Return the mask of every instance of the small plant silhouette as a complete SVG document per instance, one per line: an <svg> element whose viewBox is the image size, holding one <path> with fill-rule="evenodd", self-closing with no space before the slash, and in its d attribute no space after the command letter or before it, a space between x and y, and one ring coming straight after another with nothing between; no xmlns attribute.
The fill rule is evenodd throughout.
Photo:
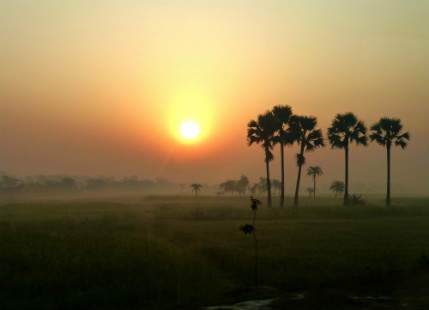
<svg viewBox="0 0 429 310"><path fill-rule="evenodd" d="M259 286L258 285L258 241L256 237L256 229L255 227L257 210L259 205L261 204L260 200L256 199L252 195L250 199L251 201L251 206L250 206L253 212L253 224L246 224L241 226L239 230L242 230L245 235L252 234L254 242L254 279L255 287Z"/></svg>
<svg viewBox="0 0 429 310"><path fill-rule="evenodd" d="M365 199L362 198L362 195L358 194L353 194L349 195L349 203L352 205L365 205L367 203Z"/></svg>

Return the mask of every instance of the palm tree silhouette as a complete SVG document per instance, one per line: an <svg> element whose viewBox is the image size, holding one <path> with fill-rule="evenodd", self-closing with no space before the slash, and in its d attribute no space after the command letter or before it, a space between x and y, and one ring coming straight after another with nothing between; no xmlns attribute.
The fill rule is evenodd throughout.
<svg viewBox="0 0 429 310"><path fill-rule="evenodd" d="M290 124L291 132L295 140L300 146L300 151L297 155L298 174L294 202L294 206L298 208L298 198L300 181L302 165L305 164L305 160L304 153L311 151L318 147L325 147L321 129L315 129L318 120L314 117L310 117L300 116L293 115L290 120Z"/></svg>
<svg viewBox="0 0 429 310"><path fill-rule="evenodd" d="M345 185L343 181L337 180L333 181L332 181L330 186L330 190L334 192L336 198L338 193L340 193L344 192Z"/></svg>
<svg viewBox="0 0 429 310"><path fill-rule="evenodd" d="M191 184L192 189L193 187L192 192L195 192L195 196L197 196L199 191L200 191L201 187L203 187L203 185L202 184L194 183L195 184Z"/></svg>
<svg viewBox="0 0 429 310"><path fill-rule="evenodd" d="M284 189L285 185L284 174L284 146L287 144L293 144L294 140L289 129L289 121L292 114L292 110L290 106L281 106L279 105L274 107L272 112L276 120L277 130L276 128L277 133L273 140L274 144L280 144L281 158L281 189L280 204L280 208L284 208Z"/></svg>
<svg viewBox="0 0 429 310"><path fill-rule="evenodd" d="M275 124L276 124L273 114L268 110L264 115L258 115L258 121L252 120L248 123L248 130L247 137L248 145L250 146L254 143L260 144L264 150L265 154L265 160L266 166L267 180L266 184L268 193L267 203L267 207L271 207L271 187L269 169L269 162L273 159L273 155L271 151L273 147L272 140L276 128Z"/></svg>
<svg viewBox="0 0 429 310"><path fill-rule="evenodd" d="M316 188L316 176L318 176L323 175L323 171L322 171L321 167L317 166L310 166L307 170L307 175L313 177L313 198L315 198Z"/></svg>
<svg viewBox="0 0 429 310"><path fill-rule="evenodd" d="M345 184L344 201L344 205L349 205L348 182L348 168L349 144L353 142L353 140L357 144L367 145L367 129L363 121L358 120L356 116L353 113L349 112L344 114L337 114L332 123L331 127L328 128L328 138L332 147L332 148L336 148L345 149Z"/></svg>
<svg viewBox="0 0 429 310"><path fill-rule="evenodd" d="M403 149L407 146L406 140L410 141L410 136L408 132L401 133L403 127L401 123L400 119L395 119L383 117L376 123L371 126L371 133L369 137L371 141L375 141L382 146L386 147L387 153L387 187L386 202L386 206L390 206L391 202L390 193L390 152L392 144L399 146Z"/></svg>

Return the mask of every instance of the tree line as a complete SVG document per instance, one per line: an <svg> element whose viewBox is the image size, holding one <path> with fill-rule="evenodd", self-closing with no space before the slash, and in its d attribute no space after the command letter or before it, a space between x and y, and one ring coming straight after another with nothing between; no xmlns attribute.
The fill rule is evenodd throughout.
<svg viewBox="0 0 429 310"><path fill-rule="evenodd" d="M317 117L294 115L291 107L287 105L277 105L271 110L259 115L256 120L249 121L247 131L247 141L249 146L255 143L260 144L263 149L266 170L267 206L271 208L271 185L269 164L274 158L272 151L275 145L280 145L281 175L281 184L280 207L284 208L284 146L296 144L299 146L299 151L296 155L296 162L298 170L294 199L294 206L299 207L299 192L302 166L306 163L305 154L325 146L325 139L320 128L317 128ZM357 118L352 112L336 115L327 131L327 138L332 148L344 149L345 155L344 197L343 204L347 206L350 202L349 187L349 146L353 143L364 146L368 145L368 139L385 147L387 152L387 177L386 206L390 206L391 202L390 195L390 152L392 146L399 146L404 149L411 137L408 132L403 133L400 119L383 117L370 127L369 135L365 123ZM307 174L314 175L314 193L315 191L315 179L322 171L308 170Z"/></svg>
<svg viewBox="0 0 429 310"><path fill-rule="evenodd" d="M135 192L161 190L177 190L178 184L172 183L162 177L155 180L144 179L140 179L135 175L118 180L113 177L107 177L101 176L97 177L81 176L57 175L46 175L28 176L24 178L20 178L1 172L0 173L0 193L4 194L23 193L35 194L64 193L75 193L96 192L100 193L111 192Z"/></svg>

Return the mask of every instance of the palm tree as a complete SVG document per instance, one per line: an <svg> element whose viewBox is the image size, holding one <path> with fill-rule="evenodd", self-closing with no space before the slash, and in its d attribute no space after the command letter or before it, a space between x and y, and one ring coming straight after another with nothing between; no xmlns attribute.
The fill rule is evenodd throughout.
<svg viewBox="0 0 429 310"><path fill-rule="evenodd" d="M269 110L264 115L258 115L258 121L252 120L248 123L248 130L247 137L248 145L250 146L254 143L260 144L264 150L265 154L265 160L266 166L267 180L266 184L268 193L267 203L267 207L271 207L271 189L269 169L269 162L273 159L273 155L271 151L273 147L272 140L274 133L276 129L275 123L275 119L273 115Z"/></svg>
<svg viewBox="0 0 429 310"><path fill-rule="evenodd" d="M391 202L390 195L390 151L392 144L399 146L403 149L407 146L406 140L410 141L410 136L408 132L401 133L403 127L401 123L400 119L394 119L383 117L376 123L371 126L371 132L370 136L371 141L375 141L382 146L386 147L387 153L387 187L386 202L386 206L390 206Z"/></svg>
<svg viewBox="0 0 429 310"><path fill-rule="evenodd" d="M343 193L344 191L345 186L344 182L343 182L339 180L334 180L336 181L332 181L330 186L330 190L334 192L336 198L338 193Z"/></svg>
<svg viewBox="0 0 429 310"><path fill-rule="evenodd" d="M192 189L193 187L192 192L195 192L196 197L197 196L199 191L200 191L201 187L203 187L203 185L202 184L194 183L195 184L191 184Z"/></svg>
<svg viewBox="0 0 429 310"><path fill-rule="evenodd" d="M292 135L297 142L300 147L300 151L297 155L298 174L295 195L294 202L294 206L298 208L298 198L300 181L302 165L305 164L305 160L304 153L311 151L318 147L325 147L321 129L315 129L318 120L314 117L297 116L293 115L290 120L290 126Z"/></svg>
<svg viewBox="0 0 429 310"><path fill-rule="evenodd" d="M363 121L358 120L356 116L353 113L349 112L344 114L337 114L328 130L328 138L332 147L332 148L336 148L345 149L345 182L344 201L344 205L347 205L349 202L348 185L348 172L349 150L349 146L353 141L357 144L367 145L367 129Z"/></svg>
<svg viewBox="0 0 429 310"><path fill-rule="evenodd" d="M323 174L321 167L317 166L310 166L307 170L307 175L313 177L313 198L315 198L316 188L316 176L319 176Z"/></svg>
<svg viewBox="0 0 429 310"><path fill-rule="evenodd" d="M309 198L310 197L313 195L314 191L315 190L311 187L307 187L306 190L309 194Z"/></svg>
<svg viewBox="0 0 429 310"><path fill-rule="evenodd" d="M275 144L280 143L281 159L281 189L280 204L280 208L284 208L284 190L285 186L284 173L284 146L287 144L293 144L294 141L291 135L289 128L289 120L292 115L292 111L291 107L286 105L287 106L275 106L272 112L276 120L277 129L276 130L276 135L273 140Z"/></svg>

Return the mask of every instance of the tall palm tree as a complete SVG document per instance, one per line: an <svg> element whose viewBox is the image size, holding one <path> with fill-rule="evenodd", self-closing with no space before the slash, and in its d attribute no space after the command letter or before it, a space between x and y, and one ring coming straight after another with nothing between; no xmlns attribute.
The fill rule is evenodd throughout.
<svg viewBox="0 0 429 310"><path fill-rule="evenodd" d="M403 149L407 146L406 140L410 141L410 137L409 132L401 133L403 127L401 123L400 119L394 119L383 117L376 123L371 126L371 132L370 136L371 141L375 141L382 146L386 147L387 153L387 187L386 202L386 206L390 206L391 202L390 193L390 152L392 144L399 146Z"/></svg>
<svg viewBox="0 0 429 310"><path fill-rule="evenodd" d="M247 137L248 145L250 146L254 143L260 144L264 150L265 154L265 160L266 166L267 180L266 184L268 193L267 203L267 207L271 207L271 186L269 168L269 162L274 158L271 151L273 147L273 143L272 139L276 128L275 123L276 125L275 119L273 115L269 110L265 114L259 115L257 121L251 120L248 124L248 130Z"/></svg>
<svg viewBox="0 0 429 310"><path fill-rule="evenodd" d="M366 146L367 144L367 129L363 121L358 120L356 116L353 113L349 112L344 114L337 114L328 130L328 138L332 147L332 148L336 148L345 149L345 182L344 201L344 205L349 205L348 182L348 172L349 150L349 145L353 142Z"/></svg>
<svg viewBox="0 0 429 310"><path fill-rule="evenodd" d="M323 171L322 171L321 167L317 166L310 166L307 170L307 175L313 177L313 198L315 198L316 188L316 176L318 176L323 175Z"/></svg>
<svg viewBox="0 0 429 310"><path fill-rule="evenodd" d="M330 190L334 192L335 198L336 198L338 193L343 193L344 191L345 186L344 182L339 180L334 180L336 181L332 181L330 186Z"/></svg>
<svg viewBox="0 0 429 310"><path fill-rule="evenodd" d="M325 147L321 129L315 129L318 120L314 117L310 117L300 116L293 115L290 120L290 124L291 132L295 140L300 146L300 153L297 154L298 175L297 179L295 195L294 200L294 206L298 208L298 198L300 182L302 165L305 164L305 160L304 153L311 151L318 147Z"/></svg>
<svg viewBox="0 0 429 310"><path fill-rule="evenodd" d="M274 144L280 144L281 158L281 187L280 204L280 208L284 208L284 190L285 186L284 173L284 146L287 144L293 144L294 140L291 134L289 126L289 121L292 114L292 108L286 105L282 106L278 105L273 108L272 112L276 121L277 128L276 129L276 134L273 140Z"/></svg>

